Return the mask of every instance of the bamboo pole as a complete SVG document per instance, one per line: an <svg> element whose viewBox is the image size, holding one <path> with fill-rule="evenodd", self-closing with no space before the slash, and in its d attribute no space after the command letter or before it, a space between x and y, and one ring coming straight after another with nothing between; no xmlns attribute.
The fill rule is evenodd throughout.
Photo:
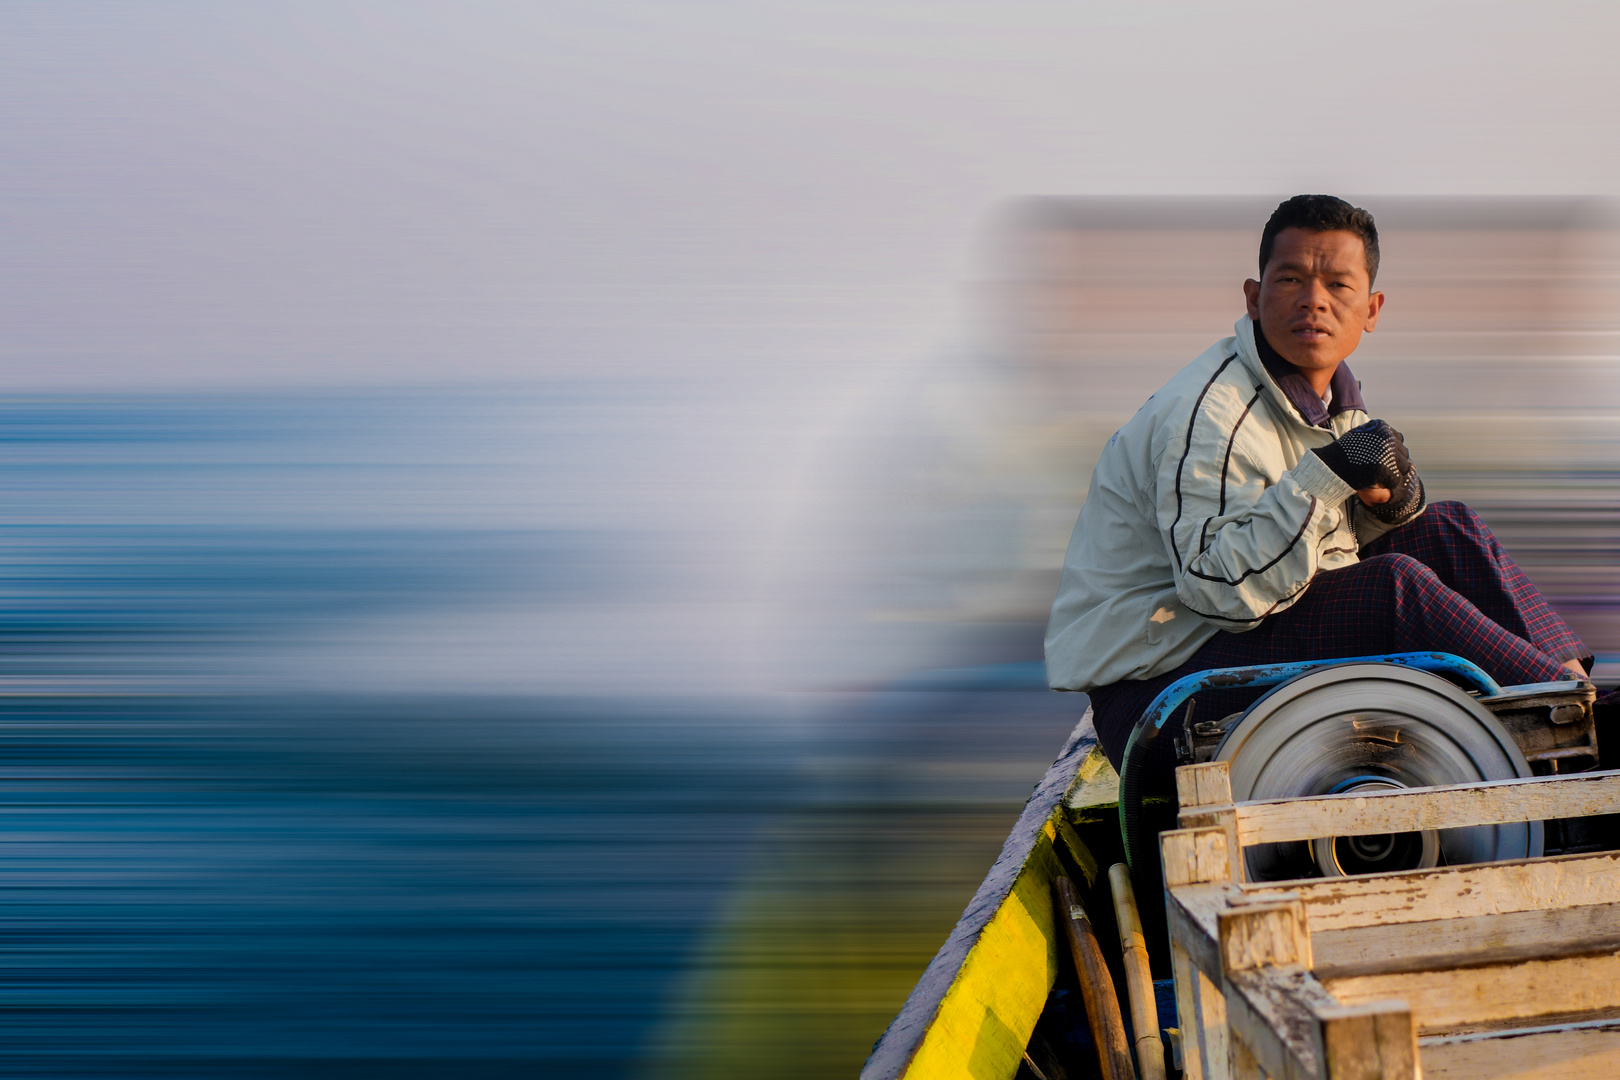
<svg viewBox="0 0 1620 1080"><path fill-rule="evenodd" d="M1134 1049L1141 1080L1165 1080L1164 1049L1160 1038L1156 1003L1147 948L1128 867L1125 863L1116 863L1109 869L1109 878L1122 951L1131 1014L1135 1037Z"/></svg>
<svg viewBox="0 0 1620 1080"><path fill-rule="evenodd" d="M1058 920L1064 928L1079 979L1088 1020L1097 1050L1103 1080L1136 1080L1115 989L1093 928L1072 881L1060 875L1053 882Z"/></svg>

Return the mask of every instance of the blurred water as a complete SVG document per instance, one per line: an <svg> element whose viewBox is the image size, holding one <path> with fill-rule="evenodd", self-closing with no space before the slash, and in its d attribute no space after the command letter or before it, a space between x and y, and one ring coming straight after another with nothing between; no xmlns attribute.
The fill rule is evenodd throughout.
<svg viewBox="0 0 1620 1080"><path fill-rule="evenodd" d="M1063 549L1100 444L1151 390L1229 327L1252 252L1255 208L1117 200L1028 205L1012 214L977 338L834 395L771 371L721 380L544 378L512 385L225 393L15 395L0 402L0 777L4 790L0 1053L18 1076L821 1076L854 1073L969 897L1085 701L1043 691L1039 644ZM1375 409L1402 427L1433 494L1473 503L1620 681L1620 398L1614 265L1586 202L1533 202L1448 210L1394 203L1385 235L1390 322L1352 362Z"/></svg>
<svg viewBox="0 0 1620 1080"><path fill-rule="evenodd" d="M520 700L340 698L193 699L65 696L7 698L0 707L5 819L0 1044L8 1075L135 1076L445 1076L624 1075L754 832L792 769L757 717L626 714L597 703Z"/></svg>
<svg viewBox="0 0 1620 1080"><path fill-rule="evenodd" d="M9 647L0 663L0 687L164 689L261 688L602 690L604 679L625 677L639 687L714 688L736 656L694 669L725 625L711 610L747 593L745 545L758 517L716 500L698 479L724 451L725 431L702 423L702 388L561 380L542 386L380 389L336 392L13 397L0 405L0 631ZM667 659L669 636L655 621L676 608L693 641L678 663Z"/></svg>
<svg viewBox="0 0 1620 1080"><path fill-rule="evenodd" d="M719 514L690 479L675 489L673 508L631 493L694 460L678 438L697 410L677 393L573 384L494 391L12 397L0 410L0 806L4 806L0 1051L10 1076L658 1076L750 1074L794 1043L790 1076L854 1070L957 915L1081 704L1042 693L1038 665L938 672L868 691L693 694L692 678L725 688L725 671L754 660L716 648L714 611L735 618L744 560L726 561L748 514ZM689 628L686 643L643 625L649 610ZM704 661L664 694L656 686L692 655Z"/></svg>
<svg viewBox="0 0 1620 1080"><path fill-rule="evenodd" d="M0 1047L10 1076L743 1076L791 1051L779 1076L854 1070L975 886L1051 747L1074 719L1042 693L909 692L817 706L829 723L814 737L783 735L800 704L657 709L646 703L525 698L9 696L0 702L5 868L0 921ZM987 721L1001 728L997 751L986 757L981 738Z"/></svg>

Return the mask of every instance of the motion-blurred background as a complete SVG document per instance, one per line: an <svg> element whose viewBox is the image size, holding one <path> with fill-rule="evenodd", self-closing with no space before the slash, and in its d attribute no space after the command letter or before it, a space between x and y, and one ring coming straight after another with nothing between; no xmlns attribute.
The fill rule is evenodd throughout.
<svg viewBox="0 0 1620 1080"><path fill-rule="evenodd" d="M1232 326L1270 207L1299 191L1338 192L1374 212L1383 231L1385 318L1351 362L1373 410L1403 430L1433 494L1474 504L1620 682L1620 170L1619 9L1599 4L1168 4L275 2L53 0L0 6L0 958L0 1062L21 1076L852 1076L965 903L1085 700L1044 691L1039 644L1062 553L1100 445L1154 388Z"/></svg>

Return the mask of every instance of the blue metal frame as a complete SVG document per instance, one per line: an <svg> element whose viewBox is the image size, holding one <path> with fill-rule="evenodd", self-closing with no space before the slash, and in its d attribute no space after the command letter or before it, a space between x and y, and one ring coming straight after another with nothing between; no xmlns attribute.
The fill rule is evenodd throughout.
<svg viewBox="0 0 1620 1080"><path fill-rule="evenodd" d="M1151 722L1155 730L1161 729L1178 706L1200 691L1210 689L1272 687L1314 670L1356 663L1383 663L1404 666L1439 674L1470 684L1486 696L1502 693L1502 689L1491 677L1475 664L1452 654L1433 652L1389 654L1331 660L1306 661L1242 668L1213 669L1187 676L1171 684L1154 699L1131 734L1133 742L1146 723Z"/></svg>
<svg viewBox="0 0 1620 1080"><path fill-rule="evenodd" d="M1501 687L1478 666L1456 655L1439 652L1416 652L1209 670L1189 675L1172 683L1156 697L1133 728L1122 758L1120 820L1127 862L1135 868L1140 852L1133 850L1133 831L1141 809L1139 772L1160 729L1187 699L1206 689L1271 688L1315 670L1357 663L1379 663L1408 667L1441 675L1475 688L1486 697L1503 692Z"/></svg>

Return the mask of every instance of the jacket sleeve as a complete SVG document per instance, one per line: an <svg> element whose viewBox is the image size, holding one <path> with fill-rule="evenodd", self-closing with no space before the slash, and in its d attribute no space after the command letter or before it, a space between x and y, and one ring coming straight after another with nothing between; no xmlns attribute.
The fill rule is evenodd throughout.
<svg viewBox="0 0 1620 1080"><path fill-rule="evenodd" d="M1341 524L1353 489L1311 452L1274 482L1237 433L1196 433L1170 440L1157 466L1157 511L1160 533L1167 547L1179 599L1187 608L1230 631L1250 630L1265 616L1285 609L1299 598L1318 568L1323 539Z"/></svg>

